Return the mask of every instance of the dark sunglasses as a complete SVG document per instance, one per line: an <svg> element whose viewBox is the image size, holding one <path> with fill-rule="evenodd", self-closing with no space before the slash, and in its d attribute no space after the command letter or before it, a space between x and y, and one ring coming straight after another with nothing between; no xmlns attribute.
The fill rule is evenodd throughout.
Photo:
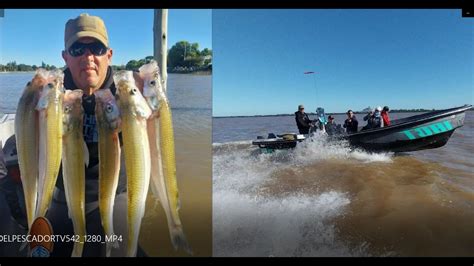
<svg viewBox="0 0 474 266"><path fill-rule="evenodd" d="M85 52L87 48L92 54L96 56L100 56L104 55L107 51L107 47L103 44L101 42L85 43L76 42L68 49L68 53L72 56L75 57L82 56Z"/></svg>

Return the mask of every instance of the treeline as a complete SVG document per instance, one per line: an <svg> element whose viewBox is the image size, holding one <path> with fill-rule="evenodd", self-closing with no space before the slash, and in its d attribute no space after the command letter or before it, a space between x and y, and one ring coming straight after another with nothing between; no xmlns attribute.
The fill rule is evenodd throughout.
<svg viewBox="0 0 474 266"><path fill-rule="evenodd" d="M190 43L187 41L179 41L168 50L168 56L167 69L169 73L189 73L199 71L212 71L212 50L205 48L203 50L199 50L199 43ZM15 60L6 64L7 65L0 65L0 72L33 71L40 67L49 70L57 69L57 66L46 64L42 62L41 66L21 64L17 64ZM113 70L136 70L153 59L153 56L146 56L145 58L137 60L131 60L125 65L112 65ZM64 69L64 65L61 69Z"/></svg>
<svg viewBox="0 0 474 266"><path fill-rule="evenodd" d="M20 72L35 71L39 68L43 68L47 70L53 70L57 68L57 67L53 65L45 64L43 61L40 66L32 65L21 64L17 64L16 61L11 61L13 62L9 62L5 65L0 64L0 72L7 72L5 71L12 72Z"/></svg>
<svg viewBox="0 0 474 266"><path fill-rule="evenodd" d="M205 48L200 52L198 43L190 43L186 41L179 41L168 50L167 69L169 73L186 73L198 71L212 71L212 50ZM125 65L114 65L111 67L115 70L136 70L153 59L153 56L146 56L145 58L138 60L131 60Z"/></svg>
<svg viewBox="0 0 474 266"><path fill-rule="evenodd" d="M390 109L390 112L398 112L396 113L405 112L424 112L435 111L435 109L430 109L419 108L415 109ZM368 113L369 111L373 111L374 109L369 106L361 111L355 111L355 113Z"/></svg>
<svg viewBox="0 0 474 266"><path fill-rule="evenodd" d="M390 112L394 112L398 113L403 112L424 112L435 111L436 109L432 108L434 109L426 109L421 108L417 109L394 109L392 110L391 108Z"/></svg>

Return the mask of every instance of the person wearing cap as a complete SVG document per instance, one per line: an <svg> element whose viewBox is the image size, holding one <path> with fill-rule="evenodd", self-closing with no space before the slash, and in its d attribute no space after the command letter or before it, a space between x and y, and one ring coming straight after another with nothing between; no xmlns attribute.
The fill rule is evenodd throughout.
<svg viewBox="0 0 474 266"><path fill-rule="evenodd" d="M337 126L334 121L334 117L331 115L328 116L328 121L326 125L325 126L326 132L328 135L332 135L336 134L337 128Z"/></svg>
<svg viewBox="0 0 474 266"><path fill-rule="evenodd" d="M304 111L304 107L303 105L299 105L298 107L298 111L295 112L295 118L296 122L299 132L299 134L309 134L309 131L312 126L313 126L313 122L309 117Z"/></svg>
<svg viewBox="0 0 474 266"><path fill-rule="evenodd" d="M88 236L96 236L101 235L101 239L105 239L98 207L98 195L99 187L98 176L99 172L98 147L98 133L95 118L95 98L93 93L98 90L109 89L114 96L117 90L113 78L113 71L110 65L113 54L113 50L110 47L106 26L100 17L82 14L76 18L68 20L65 26L64 47L62 55L67 67L64 71L64 86L66 90L82 89L84 93L83 98L84 119L83 124L83 137L89 151L89 164L85 170L86 177L85 194L86 231ZM45 217L50 221L55 235L74 235L72 221L69 219L61 170L57 181L51 205ZM114 231L115 235L123 237L118 249L112 249L112 256L125 256L127 237L126 219L127 211L126 178L124 166L120 170L116 197L114 205L114 219L122 217L123 221L114 220ZM101 257L105 256L106 247L105 243L95 242L89 242L84 245L83 256ZM71 255L73 242L55 242L51 257L67 257ZM138 245L137 256L146 256L142 249ZM122 152L121 165L125 165ZM119 134L120 143L122 146L121 134ZM139 78L136 74L134 78Z"/></svg>
<svg viewBox="0 0 474 266"><path fill-rule="evenodd" d="M328 121L325 127L326 129L326 131L329 136L336 135L343 135L345 132L345 130L343 129L341 124L337 124L335 121L335 120L334 116L330 115L328 117Z"/></svg>
<svg viewBox="0 0 474 266"><path fill-rule="evenodd" d="M357 119L354 114L352 110L348 110L346 113L348 117L345 121L343 127L346 128L346 132L349 134L352 133L356 133L358 130L358 123Z"/></svg>
<svg viewBox="0 0 474 266"><path fill-rule="evenodd" d="M372 128L379 128L384 126L384 124L381 115L382 107L378 106L374 111L374 113L372 117Z"/></svg>
<svg viewBox="0 0 474 266"><path fill-rule="evenodd" d="M383 122L381 114L382 109L379 105L378 107L368 113L363 119L367 121L367 125L362 128L362 130L365 130L375 128L379 128L384 126L384 122Z"/></svg>
<svg viewBox="0 0 474 266"><path fill-rule="evenodd" d="M390 126L390 119L388 115L389 109L389 107L388 106L384 106L382 110L381 115L383 123L383 126Z"/></svg>

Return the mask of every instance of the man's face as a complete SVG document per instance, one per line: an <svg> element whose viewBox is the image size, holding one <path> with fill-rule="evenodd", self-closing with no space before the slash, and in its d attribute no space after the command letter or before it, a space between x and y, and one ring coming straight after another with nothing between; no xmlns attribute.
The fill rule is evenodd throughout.
<svg viewBox="0 0 474 266"><path fill-rule="evenodd" d="M87 48L82 55L74 57L67 51L63 51L62 55L68 68L70 69L74 83L81 89L85 90L89 89L96 90L103 84L106 76L108 67L111 62L112 54L112 50L108 49L104 55L95 55ZM76 42L87 44L98 42L100 42L94 38L88 37L83 37Z"/></svg>
<svg viewBox="0 0 474 266"><path fill-rule="evenodd" d="M350 112L347 114L349 118L352 118L353 116L353 112Z"/></svg>
<svg viewBox="0 0 474 266"><path fill-rule="evenodd" d="M304 113L304 108L300 108L299 111L302 113Z"/></svg>

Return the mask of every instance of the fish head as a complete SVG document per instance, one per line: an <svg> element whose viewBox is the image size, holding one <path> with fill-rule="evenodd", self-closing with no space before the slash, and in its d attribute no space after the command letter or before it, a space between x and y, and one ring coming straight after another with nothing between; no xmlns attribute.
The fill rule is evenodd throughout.
<svg viewBox="0 0 474 266"><path fill-rule="evenodd" d="M122 113L126 112L130 112L134 116L138 118L142 118L147 119L151 114L151 110L142 94L136 86L132 71L119 71L114 74L114 81L117 88L118 92L119 105Z"/></svg>
<svg viewBox="0 0 474 266"><path fill-rule="evenodd" d="M49 72L48 81L54 85L55 94L63 93L65 91L64 88L63 84L64 82L64 74L61 70L57 69L56 70L52 70Z"/></svg>
<svg viewBox="0 0 474 266"><path fill-rule="evenodd" d="M160 70L156 61L152 59L149 63L144 65L139 68L140 76L143 78L144 84L143 94L147 102L154 113L159 110L159 105L160 99L167 100L163 88L162 83L162 79L160 74Z"/></svg>
<svg viewBox="0 0 474 266"><path fill-rule="evenodd" d="M33 78L30 82L28 82L27 86L35 89L36 90L40 90L46 85L48 81L49 71L48 71L41 68L37 69Z"/></svg>
<svg viewBox="0 0 474 266"><path fill-rule="evenodd" d="M41 94L40 99L37 106L37 110L47 109L46 108L52 105L57 108L62 108L62 101L64 93L64 89L63 85L64 73L60 70L55 70L51 71L41 71L39 75L46 78L46 84L43 86Z"/></svg>
<svg viewBox="0 0 474 266"><path fill-rule="evenodd" d="M32 95L36 98L37 96L37 101L41 95L41 92L43 88L47 83L47 74L48 76L47 72L45 77L44 72L44 71L48 72L46 70L39 68L36 72L31 81L28 82L25 87L24 92L27 92L28 95Z"/></svg>
<svg viewBox="0 0 474 266"><path fill-rule="evenodd" d="M63 101L63 129L64 135L74 131L78 131L82 132L82 123L84 111L82 105L82 101L83 91L79 89L74 90L66 90Z"/></svg>
<svg viewBox="0 0 474 266"><path fill-rule="evenodd" d="M95 112L97 117L97 121L100 126L105 126L109 129L113 131L118 130L121 124L120 111L114 96L109 89L102 89L94 92L96 101L96 110Z"/></svg>

